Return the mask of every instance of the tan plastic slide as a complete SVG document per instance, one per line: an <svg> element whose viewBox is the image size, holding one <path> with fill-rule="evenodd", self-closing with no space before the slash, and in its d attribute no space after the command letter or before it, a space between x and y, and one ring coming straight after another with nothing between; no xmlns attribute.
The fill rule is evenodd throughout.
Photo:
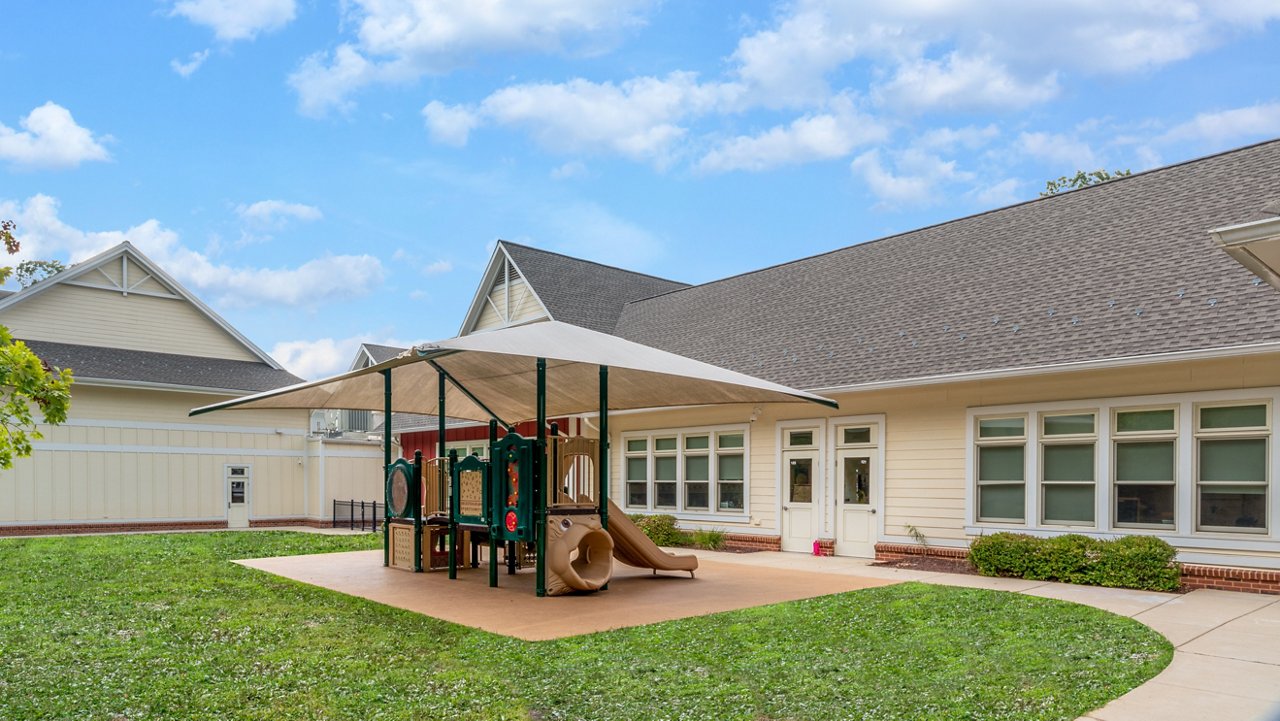
<svg viewBox="0 0 1280 721"><path fill-rule="evenodd" d="M698 557L691 555L678 555L663 551L646 536L630 519L630 518L610 500L609 506L608 531L614 542L613 555L618 561L633 567L669 571L688 571L691 577L698 566Z"/></svg>

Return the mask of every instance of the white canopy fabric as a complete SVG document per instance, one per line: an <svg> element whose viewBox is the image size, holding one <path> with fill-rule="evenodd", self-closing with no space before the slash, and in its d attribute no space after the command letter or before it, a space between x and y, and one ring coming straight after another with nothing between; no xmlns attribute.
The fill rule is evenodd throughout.
<svg viewBox="0 0 1280 721"><path fill-rule="evenodd" d="M491 417L481 403L506 423L536 418L536 358L547 359L547 415L555 417L599 411L599 365L609 366L608 407L610 411L678 406L743 403L812 402L838 408L832 400L612 336L557 321L546 321L419 345L381 364L321 380L291 386L193 409L191 415L226 409L321 409L382 410L384 406L384 379L380 371L391 369L393 412L439 415L437 366L457 381L446 385L446 416L486 422ZM466 388L477 400L472 400L457 385Z"/></svg>

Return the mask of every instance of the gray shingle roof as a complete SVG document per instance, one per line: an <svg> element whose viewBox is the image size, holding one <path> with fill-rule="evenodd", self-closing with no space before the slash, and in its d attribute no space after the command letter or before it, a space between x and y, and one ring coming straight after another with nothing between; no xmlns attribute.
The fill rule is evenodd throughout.
<svg viewBox="0 0 1280 721"><path fill-rule="evenodd" d="M799 388L824 388L952 374L1280 341L1280 291L1262 283L1212 242L1207 230L1248 220L1280 196L1280 141L1272 141L1055 196L1036 200L627 304L615 332L625 338Z"/></svg>
<svg viewBox="0 0 1280 721"><path fill-rule="evenodd" d="M688 287L686 283L681 283L505 241L500 241L554 319L600 332L613 333L626 301L637 300Z"/></svg>
<svg viewBox="0 0 1280 721"><path fill-rule="evenodd" d="M262 362L224 359L29 340L23 341L50 366L72 369L76 377L124 381L130 381L256 392L269 390L301 382L301 378L283 370L277 370Z"/></svg>
<svg viewBox="0 0 1280 721"><path fill-rule="evenodd" d="M396 347L367 343L361 345L371 356L375 364L382 363L395 357L407 349Z"/></svg>

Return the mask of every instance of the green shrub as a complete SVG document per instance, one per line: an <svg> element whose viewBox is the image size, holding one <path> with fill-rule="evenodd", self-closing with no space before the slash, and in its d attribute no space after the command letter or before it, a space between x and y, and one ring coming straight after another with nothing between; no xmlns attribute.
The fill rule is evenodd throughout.
<svg viewBox="0 0 1280 721"><path fill-rule="evenodd" d="M697 548L715 551L721 550L725 545L725 532L717 530L694 530L689 535L691 545Z"/></svg>
<svg viewBox="0 0 1280 721"><path fill-rule="evenodd" d="M1148 536L1127 536L1112 540L1101 540L1075 534L1045 538L1013 533L997 533L974 540L970 550L970 560L981 574L1081 584L1163 591L1176 591L1180 584L1180 567L1175 560L1177 550L1162 540Z"/></svg>
<svg viewBox="0 0 1280 721"><path fill-rule="evenodd" d="M665 514L657 515L635 514L630 517L638 528L656 544L662 546L681 546L688 543L688 535L677 527L677 522L674 516Z"/></svg>

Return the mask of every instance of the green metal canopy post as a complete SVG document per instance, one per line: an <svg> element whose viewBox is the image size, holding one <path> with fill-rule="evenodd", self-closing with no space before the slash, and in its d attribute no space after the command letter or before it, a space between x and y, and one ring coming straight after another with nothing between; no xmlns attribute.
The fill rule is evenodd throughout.
<svg viewBox="0 0 1280 721"><path fill-rule="evenodd" d="M488 496L485 506L489 515L489 587L498 587L498 567L497 560L500 532L497 518L498 514L494 510L496 501L491 500L497 495L496 488L496 480L497 476L495 454L493 449L497 441L498 421L492 418L489 422L489 449L487 453L489 460L487 467L489 473L485 479L484 491Z"/></svg>
<svg viewBox="0 0 1280 721"><path fill-rule="evenodd" d="M534 519L536 538L536 597L542 597L546 595L545 559L547 502L545 490L546 480L545 456L546 450L546 359L540 357L536 359L537 382L536 400L537 410L537 428L534 461L536 470L533 480Z"/></svg>
<svg viewBox="0 0 1280 721"><path fill-rule="evenodd" d="M446 407L445 403L446 389L446 372L437 365L438 388L438 400L437 429L438 433L437 454L440 463L448 469L451 489L452 485L453 471L451 464L452 458L446 460ZM449 505L448 526L449 530L448 539L448 578L452 580L456 579L457 573L458 525L455 518L454 507L458 500L451 495Z"/></svg>
<svg viewBox="0 0 1280 721"><path fill-rule="evenodd" d="M598 447L599 458L597 463L599 470L598 474L599 484L597 495L599 502L599 512L602 528L608 531L609 493L609 478L610 462L608 416L608 366L600 365L599 371L600 439ZM607 582L601 586L601 590L608 590Z"/></svg>
<svg viewBox="0 0 1280 721"><path fill-rule="evenodd" d="M423 572L422 555L422 535L423 527L421 490L422 470L422 450L415 450L413 468L414 478L411 482L411 491L416 485L417 493L409 493L413 500L414 542L414 572L418 573Z"/></svg>
<svg viewBox="0 0 1280 721"><path fill-rule="evenodd" d="M380 371L384 378L384 459L383 482L386 484L391 465L392 427L391 421L392 395L392 389L391 368ZM390 536L389 525L391 514L389 499L384 498L384 521L383 525L384 559L384 567L389 566L389 540Z"/></svg>

